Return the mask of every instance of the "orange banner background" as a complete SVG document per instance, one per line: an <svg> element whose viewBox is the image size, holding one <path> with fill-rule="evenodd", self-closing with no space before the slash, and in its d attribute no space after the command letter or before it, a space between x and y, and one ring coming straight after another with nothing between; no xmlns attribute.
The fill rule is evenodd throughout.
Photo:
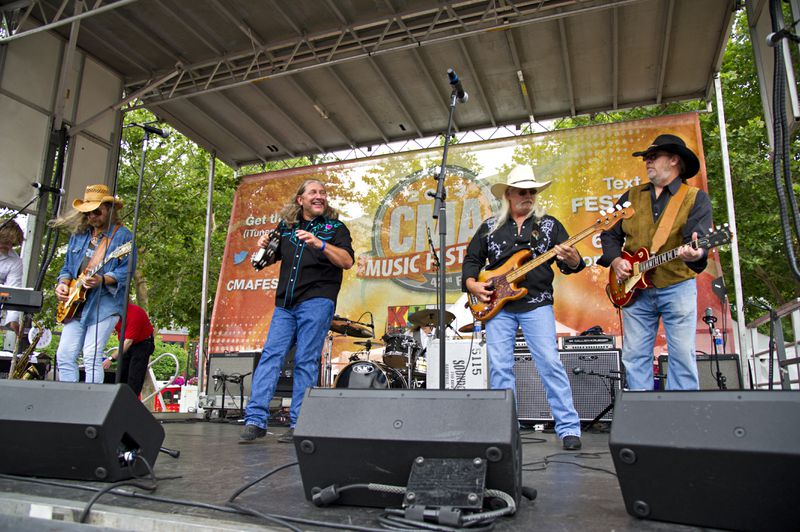
<svg viewBox="0 0 800 532"><path fill-rule="evenodd" d="M385 331L389 306L432 306L435 302L433 260L429 252L427 230L438 248L437 222L432 218L433 200L427 193L436 190L437 165L441 164L441 148L268 173L243 177L236 193L209 334L209 353L261 351L274 307L278 265L256 272L249 261L260 235L278 225L277 213L305 179L315 178L327 183L330 203L341 211L341 217L352 233L357 265L345 274L337 305L337 315L368 323L367 311L373 313L377 337ZM447 200L447 248L444 259L447 276L447 304L460 300L460 263L468 243L481 221L491 215L496 202L488 190L492 183L505 181L505 174L516 164L532 164L538 179L554 181L538 198L572 235L594 223L600 209L609 208L626 189L647 180L643 162L630 154L647 147L658 134L669 132L681 136L701 160L701 171L688 183L708 190L698 116L691 113L652 119L556 131L515 138L451 146L446 174ZM599 238L593 236L576 245L590 268L570 277L555 273L555 312L560 331L581 331L599 324L607 334L620 335L620 318L606 296L607 269L594 265L601 253ZM712 352L706 326L700 319L704 309L710 306L719 317L722 304L711 290L711 281L721 275L717 252L712 250L708 269L698 277L698 350ZM336 338L333 348L336 353L359 349L349 338ZM449 309L457 314L456 329L470 321L460 304ZM664 345L663 333L656 343Z"/></svg>

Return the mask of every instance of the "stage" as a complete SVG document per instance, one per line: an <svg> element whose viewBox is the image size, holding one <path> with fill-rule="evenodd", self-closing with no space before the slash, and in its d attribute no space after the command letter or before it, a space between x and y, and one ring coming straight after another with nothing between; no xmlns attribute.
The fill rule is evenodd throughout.
<svg viewBox="0 0 800 532"><path fill-rule="evenodd" d="M539 495L533 502L523 498L515 516L499 518L494 524L497 531L562 530L694 530L690 527L634 518L626 513L608 447L609 436L602 425L598 430L584 434L582 452L565 452L555 434L523 428L523 485L535 489ZM240 488L275 468L296 462L295 446L276 442L286 427L271 427L267 436L250 444L237 444L242 425L226 422L182 421L162 423L167 435L163 446L181 451L180 458L174 459L161 452L153 470L160 480L153 496L222 506ZM88 522L111 529L140 530L250 530L283 527L260 518L177 504L106 494L93 507ZM93 492L33 483L16 479L0 478L0 529L27 530L77 530L86 528L75 523ZM234 502L261 513L379 530L378 516L383 512L377 508L334 506L318 508L305 499L297 465L283 469L240 494ZM108 483L57 480L65 485L107 488ZM293 522L300 530L328 530L320 524ZM46 523L28 516L49 514L54 518ZM146 493L137 488L122 488Z"/></svg>

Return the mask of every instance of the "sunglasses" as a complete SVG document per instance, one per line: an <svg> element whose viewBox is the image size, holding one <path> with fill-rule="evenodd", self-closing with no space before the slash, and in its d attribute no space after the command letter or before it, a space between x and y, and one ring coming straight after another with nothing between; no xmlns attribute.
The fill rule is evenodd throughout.
<svg viewBox="0 0 800 532"><path fill-rule="evenodd" d="M647 162L649 161L653 161L663 156L665 156L669 155L668 153L664 152L652 152L646 154L642 156L643 161Z"/></svg>
<svg viewBox="0 0 800 532"><path fill-rule="evenodd" d="M528 195L535 196L537 193L537 191L533 189L514 189L514 193L520 196L524 196Z"/></svg>
<svg viewBox="0 0 800 532"><path fill-rule="evenodd" d="M99 207L91 211L90 211L86 214L89 215L93 215L97 216L101 215L103 211L101 211L103 210Z"/></svg>

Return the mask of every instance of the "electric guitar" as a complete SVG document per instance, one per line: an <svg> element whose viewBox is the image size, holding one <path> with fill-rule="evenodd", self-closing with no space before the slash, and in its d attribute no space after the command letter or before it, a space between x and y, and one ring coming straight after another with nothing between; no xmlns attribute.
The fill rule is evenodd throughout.
<svg viewBox="0 0 800 532"><path fill-rule="evenodd" d="M492 290L489 302L483 303L472 293L468 293L468 300L466 305L470 310L475 320L487 321L496 315L507 302L522 298L528 293L528 289L518 287L517 283L521 281L528 272L552 259L556 255L555 249L551 249L530 261L531 250L522 250L514 254L498 267L491 270L484 270L480 272L477 281L482 282L489 282ZM623 206L616 205L616 210L600 211L601 216L590 226L565 241L561 245L572 246L596 232L609 229L622 219L630 218L634 213L634 209L630 206L630 202L626 202Z"/></svg>
<svg viewBox="0 0 800 532"><path fill-rule="evenodd" d="M71 280L69 284L69 292L68 299L63 302L59 302L56 314L56 318L57 322L62 323L69 321L74 317L78 309L86 301L86 294L88 290L83 282L97 274L110 260L122 257L130 253L132 249L132 243L128 242L109 253L102 262L95 266L90 270L82 274L76 279Z"/></svg>
<svg viewBox="0 0 800 532"><path fill-rule="evenodd" d="M651 257L647 248L641 248L633 254L623 251L621 257L632 265L632 276L622 282L617 278L614 268L609 268L609 283L606 289L608 296L613 304L618 307L622 307L631 303L635 296L636 290L651 287L652 283L648 279L646 273L660 265L678 258L679 247ZM732 235L727 223L711 230L709 234L689 243L694 249L709 249L732 242Z"/></svg>

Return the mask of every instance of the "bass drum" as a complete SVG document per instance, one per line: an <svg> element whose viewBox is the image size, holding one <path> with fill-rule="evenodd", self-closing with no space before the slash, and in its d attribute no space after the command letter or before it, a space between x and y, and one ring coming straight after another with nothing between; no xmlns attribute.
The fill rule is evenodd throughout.
<svg viewBox="0 0 800 532"><path fill-rule="evenodd" d="M406 380L400 372L392 368L380 363L368 361L355 361L344 368L337 376L334 384L334 388L368 389L399 389L408 388Z"/></svg>

